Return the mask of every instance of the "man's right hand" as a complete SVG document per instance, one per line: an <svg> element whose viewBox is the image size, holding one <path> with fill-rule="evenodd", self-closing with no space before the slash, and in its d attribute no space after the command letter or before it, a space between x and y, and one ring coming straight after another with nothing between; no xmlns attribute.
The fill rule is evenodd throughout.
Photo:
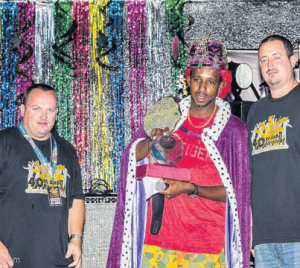
<svg viewBox="0 0 300 268"><path fill-rule="evenodd" d="M168 135L169 131L169 128L166 127L164 130L160 129L157 128L153 129L152 130L150 137L151 140L155 140L158 136L164 135Z"/></svg>
<svg viewBox="0 0 300 268"><path fill-rule="evenodd" d="M166 127L164 130L156 128L152 130L150 137L147 138L138 143L136 147L136 157L137 161L139 161L146 157L149 153L151 149L151 144L153 139L154 141L158 136L163 135L168 135L169 131L169 128Z"/></svg>
<svg viewBox="0 0 300 268"><path fill-rule="evenodd" d="M0 240L0 268L9 268L13 267L14 264L12 259L8 251L8 250L2 242Z"/></svg>

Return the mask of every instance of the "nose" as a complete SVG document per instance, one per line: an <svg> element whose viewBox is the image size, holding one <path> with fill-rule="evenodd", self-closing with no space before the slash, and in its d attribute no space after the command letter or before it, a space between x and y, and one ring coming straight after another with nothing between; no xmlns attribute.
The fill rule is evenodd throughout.
<svg viewBox="0 0 300 268"><path fill-rule="evenodd" d="M40 114L40 119L45 120L47 119L47 111L43 111L43 109Z"/></svg>
<svg viewBox="0 0 300 268"><path fill-rule="evenodd" d="M201 92L205 92L207 88L207 86L205 81L201 81L201 83L199 85L199 91Z"/></svg>
<svg viewBox="0 0 300 268"><path fill-rule="evenodd" d="M268 62L268 70L272 70L274 67L274 63L273 59L269 59Z"/></svg>

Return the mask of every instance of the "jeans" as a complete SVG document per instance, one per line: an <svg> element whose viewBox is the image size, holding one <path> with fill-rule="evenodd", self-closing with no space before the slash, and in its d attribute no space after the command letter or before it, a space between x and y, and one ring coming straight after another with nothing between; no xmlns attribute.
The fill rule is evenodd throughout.
<svg viewBox="0 0 300 268"><path fill-rule="evenodd" d="M300 268L300 242L295 243L275 243L261 244L254 247L255 253L255 268Z"/></svg>

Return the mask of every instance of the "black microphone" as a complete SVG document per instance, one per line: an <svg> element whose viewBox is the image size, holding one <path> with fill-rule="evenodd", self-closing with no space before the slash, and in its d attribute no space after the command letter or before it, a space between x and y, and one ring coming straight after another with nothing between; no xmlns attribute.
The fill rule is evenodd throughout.
<svg viewBox="0 0 300 268"><path fill-rule="evenodd" d="M163 214L164 206L164 200L165 198L163 194L157 193L152 196L152 217L151 221L150 232L152 235L156 235L159 233L162 223ZM155 189L158 191L163 191L165 190L170 186L162 180L158 180L155 185Z"/></svg>
<svg viewBox="0 0 300 268"><path fill-rule="evenodd" d="M157 181L155 185L155 189L160 192L160 191L164 191L164 190L168 189L169 185L169 184L166 183L162 180L158 180L160 181Z"/></svg>

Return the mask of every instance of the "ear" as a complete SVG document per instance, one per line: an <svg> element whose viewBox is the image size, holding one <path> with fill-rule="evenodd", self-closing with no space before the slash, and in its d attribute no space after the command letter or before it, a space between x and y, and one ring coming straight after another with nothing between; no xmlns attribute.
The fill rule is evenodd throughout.
<svg viewBox="0 0 300 268"><path fill-rule="evenodd" d="M24 117L25 111L25 105L23 104L21 104L20 110L21 108L21 113L22 117Z"/></svg>
<svg viewBox="0 0 300 268"><path fill-rule="evenodd" d="M190 87L190 84L191 76L189 75L186 76L186 81L189 87Z"/></svg>
<svg viewBox="0 0 300 268"><path fill-rule="evenodd" d="M217 95L219 95L219 93L220 93L222 89L224 84L223 85L223 80L219 85L217 92Z"/></svg>
<svg viewBox="0 0 300 268"><path fill-rule="evenodd" d="M290 57L290 61L291 63L293 68L294 68L297 62L297 59L295 55L293 55Z"/></svg>

